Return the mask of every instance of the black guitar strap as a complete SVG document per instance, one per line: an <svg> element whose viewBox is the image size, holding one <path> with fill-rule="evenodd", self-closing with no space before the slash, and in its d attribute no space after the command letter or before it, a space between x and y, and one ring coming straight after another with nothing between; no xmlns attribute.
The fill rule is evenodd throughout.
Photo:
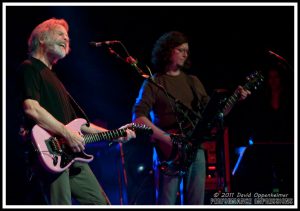
<svg viewBox="0 0 300 211"><path fill-rule="evenodd" d="M90 124L90 120L89 119L83 110L74 99L70 94L68 91L66 91L69 97L70 101L72 105L76 110L77 111L82 114L82 115L87 121L87 125L89 128Z"/></svg>
<svg viewBox="0 0 300 211"><path fill-rule="evenodd" d="M195 84L191 76L187 75L187 81L192 91L194 98L193 102L192 103L192 107L193 109L197 114L198 112L200 116L203 110L203 108L198 94L197 93L195 86Z"/></svg>
<svg viewBox="0 0 300 211"><path fill-rule="evenodd" d="M67 90L61 82L60 82L62 86L67 94L70 100L71 105L72 105L75 110L76 114L77 112L81 113L82 117L87 121L87 124L86 124L89 128L90 124L90 120L89 119L83 110L78 104L75 100Z"/></svg>

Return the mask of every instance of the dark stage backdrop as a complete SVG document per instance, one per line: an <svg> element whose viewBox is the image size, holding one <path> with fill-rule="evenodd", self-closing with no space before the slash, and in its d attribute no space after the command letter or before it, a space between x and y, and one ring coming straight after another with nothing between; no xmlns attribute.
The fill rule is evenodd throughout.
<svg viewBox="0 0 300 211"><path fill-rule="evenodd" d="M15 76L18 65L27 57L27 39L35 26L46 19L53 17L66 19L70 25L71 52L66 58L58 62L55 69L68 90L85 111L91 120L97 123L102 122L111 130L131 121L131 110L136 98L143 79L132 67L121 60L109 54L106 47L93 48L89 45L89 41L121 40L131 56L137 58L142 68L147 65L152 69L150 60L153 44L162 34L171 30L180 30L190 37L190 49L193 66L190 72L196 75L204 84L210 95L214 89L223 88L232 91L238 84L242 83L248 73L258 69L262 69L275 59L266 54L268 49L273 51L284 57L292 66L294 59L294 7L290 6L6 6L6 29L4 33L6 37L6 77L6 141L6 180L6 190L7 204L16 205L27 203L28 199L25 163L21 144L18 138L18 119ZM122 158L120 148L116 146L110 147L106 145L97 146L100 150L90 150L96 156L92 166L95 173L105 188L113 204L153 204L153 185L152 164L149 158L152 152L147 145L133 140L131 144L123 145L126 163L122 165ZM125 56L124 51L119 45L113 45L113 49L122 56ZM246 110L236 109L233 118ZM128 181L124 181L124 172L119 168L126 168L127 172L125 176ZM137 168L141 164L145 168ZM128 187L128 196L125 194Z"/></svg>

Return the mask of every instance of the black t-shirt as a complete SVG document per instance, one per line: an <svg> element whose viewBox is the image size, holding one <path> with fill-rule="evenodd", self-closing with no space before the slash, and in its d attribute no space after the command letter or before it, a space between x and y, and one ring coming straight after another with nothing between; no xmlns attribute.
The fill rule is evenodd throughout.
<svg viewBox="0 0 300 211"><path fill-rule="evenodd" d="M39 60L31 57L26 60L19 66L18 73L18 84L20 96L21 103L27 99L32 99L38 101L40 105L44 108L59 121L66 124L75 119L77 115L75 110L72 106L69 95L65 88L61 82L58 78L54 71L50 70L46 65ZM31 129L35 123L31 120L25 117L25 124L27 129Z"/></svg>

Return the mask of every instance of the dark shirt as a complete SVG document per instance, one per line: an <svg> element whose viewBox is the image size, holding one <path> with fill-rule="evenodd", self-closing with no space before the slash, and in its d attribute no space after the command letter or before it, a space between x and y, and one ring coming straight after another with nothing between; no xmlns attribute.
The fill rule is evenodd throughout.
<svg viewBox="0 0 300 211"><path fill-rule="evenodd" d="M154 124L161 128L165 130L173 129L177 129L178 126L174 109L174 101L167 97L166 93L164 91L148 80L145 80L140 90L139 95L133 108L133 115L135 118L143 116L148 117L151 110L153 111L154 115ZM158 74L154 76L154 81L164 87L168 93L169 93L186 106L192 110L196 110L195 105L199 102L203 110L209 99L203 85L197 77L190 75L188 75L182 72L177 76L172 76L164 74Z"/></svg>
<svg viewBox="0 0 300 211"><path fill-rule="evenodd" d="M38 101L40 105L44 108L59 121L66 124L76 118L76 112L72 106L68 93L65 88L61 82L58 78L54 71L50 70L44 63L37 59L31 57L26 60L19 66L18 73L18 83L21 103L27 99L32 99ZM25 117L25 124L28 129L31 129L35 123L31 120Z"/></svg>

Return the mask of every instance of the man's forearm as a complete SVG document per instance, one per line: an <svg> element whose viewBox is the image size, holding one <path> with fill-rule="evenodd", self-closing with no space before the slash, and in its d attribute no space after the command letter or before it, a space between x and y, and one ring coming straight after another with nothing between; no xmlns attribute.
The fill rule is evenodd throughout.
<svg viewBox="0 0 300 211"><path fill-rule="evenodd" d="M64 124L63 124L53 117L49 112L39 105L36 101L30 100L26 100L23 105L24 107L25 114L30 118L34 120L37 124L45 129L50 132L59 136L66 137L66 136L68 132Z"/></svg>

